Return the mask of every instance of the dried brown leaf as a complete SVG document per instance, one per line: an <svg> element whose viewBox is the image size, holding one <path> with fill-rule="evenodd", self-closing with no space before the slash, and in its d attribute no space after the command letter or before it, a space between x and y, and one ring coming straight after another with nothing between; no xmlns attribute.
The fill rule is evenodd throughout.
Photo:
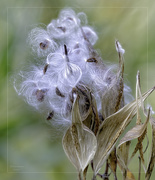
<svg viewBox="0 0 155 180"><path fill-rule="evenodd" d="M125 128L130 122L135 115L137 111L137 105L136 100L128 104L114 114L106 118L100 126L99 130L97 134L97 138L98 144L97 150L93 161L94 167L94 173L97 174L100 169L111 152L113 148L118 140L118 139L124 130ZM153 92L154 88L151 89L142 95L143 101ZM138 99L138 103L140 104L140 99Z"/></svg>
<svg viewBox="0 0 155 180"><path fill-rule="evenodd" d="M139 149L139 151L140 157L142 161L144 170L145 170L145 166L143 154L143 145L142 143L147 133L147 126L150 116L150 109L147 116L147 119L143 125L142 124L140 115L139 110L138 95L140 99L140 105L145 116L146 116L146 111L144 107L144 104L141 91L140 82L140 74L138 70L136 78L137 79L136 84L136 95L137 111L137 120L136 122L137 126L133 128L133 129L128 132L122 140L124 140L126 139L125 143L126 142L129 140L130 140L138 138L138 141L134 150L131 156L130 160L132 159ZM121 141L120 144L124 142L123 141Z"/></svg>
<svg viewBox="0 0 155 180"><path fill-rule="evenodd" d="M97 141L95 136L93 132L85 126L82 123L79 110L78 98L76 98L73 106L72 115L72 124L71 126L67 131L63 138L63 147L66 154L69 159L79 172L83 172L86 167L93 158L95 154L97 147Z"/></svg>
<svg viewBox="0 0 155 180"><path fill-rule="evenodd" d="M133 174L128 168L126 169L124 169L124 168L118 159L118 165L123 173L123 180L136 180ZM124 172L124 170L125 170L125 171Z"/></svg>
<svg viewBox="0 0 155 180"><path fill-rule="evenodd" d="M118 148L124 143L128 141L130 141L134 139L138 138L143 134L147 127L147 125L149 121L149 114L145 122L143 123L145 124L137 125L127 132L124 136L120 141L118 147Z"/></svg>
<svg viewBox="0 0 155 180"><path fill-rule="evenodd" d="M147 119L146 120L144 124L138 125L137 125L125 134L125 135L121 140L119 143L118 147L118 151L117 152L120 162L124 169L123 170L123 177L124 175L126 179L126 173L125 173L128 166L128 160L126 159L125 161L125 156L126 158L128 157L128 153L127 151L125 155L125 153L126 143L129 142L134 139L138 138L138 142L133 153L132 154L132 155L130 159L131 161L131 159L136 153L139 150L141 160L142 160L144 168L145 169L143 153L143 148L142 143L147 131L146 132L147 128L147 125L149 121L150 117L150 110L149 110Z"/></svg>
<svg viewBox="0 0 155 180"><path fill-rule="evenodd" d="M116 152L116 148L114 148L114 149L111 153L109 157L109 162L110 168L112 171L115 177L116 177L117 163L117 157Z"/></svg>
<svg viewBox="0 0 155 180"><path fill-rule="evenodd" d="M141 107L144 115L146 116L147 116L146 124L145 122L143 127L145 128L143 128L138 132L141 132L141 134L138 138L138 141L134 150L131 156L130 160L132 159L139 149L140 158L140 162L142 159L142 163L143 165L144 171L146 171L145 166L144 158L143 153L144 155L143 150L143 145L142 143L147 133L147 124L149 120L150 116L150 108L148 114L146 115L146 111L144 107L144 103L142 99L142 96L140 84L140 74L138 70L137 76L136 79L137 77L136 88L136 93L137 109L137 119L136 123L137 125L141 125L142 124L140 115L139 111L138 96L140 97L141 103Z"/></svg>
<svg viewBox="0 0 155 180"><path fill-rule="evenodd" d="M128 166L127 168L129 153L129 149L131 142L129 141L125 143L120 146L117 150L117 154L118 160L120 164L119 166L121 166L121 170L123 175L123 178L126 179L127 175Z"/></svg>
<svg viewBox="0 0 155 180"><path fill-rule="evenodd" d="M151 154L147 169L145 176L145 179L148 180L150 179L154 166L155 160L155 120L152 116L150 119L152 126L152 146L151 153L149 154Z"/></svg>
<svg viewBox="0 0 155 180"><path fill-rule="evenodd" d="M137 152L139 150L140 157L142 161L143 165L144 171L146 171L145 168L144 160L143 153L144 155L143 151L143 147L142 143L146 135L147 131L147 130L146 128L140 137L138 137L138 141L134 150L129 161L131 161L131 160Z"/></svg>
<svg viewBox="0 0 155 180"><path fill-rule="evenodd" d="M136 180L134 176L131 171L127 170L127 175L126 180Z"/></svg>
<svg viewBox="0 0 155 180"><path fill-rule="evenodd" d="M147 132L147 125L149 121L150 117L150 109L147 116L147 118L144 124L141 124L141 119L140 115L139 110L138 96L139 96L142 110L143 110L144 115L146 114L144 109L144 105L141 91L140 86L140 74L138 71L137 75L136 90L136 94L137 112L137 125L125 134L125 135L121 140L119 143L118 147L118 151L119 155L118 156L123 165L123 160L122 155L119 151L120 148L122 150L124 143L125 143L134 139L138 138L138 142L130 159L131 160L139 149L140 157L141 158L143 165L145 171L144 159L143 154L143 147L142 143L144 139ZM129 162L126 162L126 169L127 167L127 163Z"/></svg>

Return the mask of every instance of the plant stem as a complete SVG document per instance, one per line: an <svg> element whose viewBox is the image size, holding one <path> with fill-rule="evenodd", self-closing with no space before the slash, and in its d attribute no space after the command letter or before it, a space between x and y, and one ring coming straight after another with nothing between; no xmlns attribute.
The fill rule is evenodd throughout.
<svg viewBox="0 0 155 180"><path fill-rule="evenodd" d="M84 169L83 176L83 180L86 180L86 176L89 165Z"/></svg>
<svg viewBox="0 0 155 180"><path fill-rule="evenodd" d="M83 180L82 175L81 177L81 172L79 172L78 176L79 180Z"/></svg>
<svg viewBox="0 0 155 180"><path fill-rule="evenodd" d="M94 174L92 180L96 180L96 176Z"/></svg>
<svg viewBox="0 0 155 180"><path fill-rule="evenodd" d="M104 180L109 180L108 176L108 172L109 168L108 159L106 161L106 166L104 176L105 174L105 176Z"/></svg>
<svg viewBox="0 0 155 180"><path fill-rule="evenodd" d="M141 172L141 159L139 155L138 159L139 157L139 169L138 180L140 180Z"/></svg>

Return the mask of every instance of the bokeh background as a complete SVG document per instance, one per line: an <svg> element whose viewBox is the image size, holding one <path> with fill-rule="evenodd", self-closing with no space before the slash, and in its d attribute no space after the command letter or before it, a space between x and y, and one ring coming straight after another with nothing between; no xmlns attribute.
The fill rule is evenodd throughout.
<svg viewBox="0 0 155 180"><path fill-rule="evenodd" d="M88 19L88 24L94 28L100 38L94 47L98 50L104 60L113 64L118 62L118 57L116 52L114 43L115 39L119 40L126 51L125 56L125 81L132 89L131 93L134 97L135 93L136 74L139 69L141 76L142 93L155 85L155 24L154 15L155 1L151 0L143 0L139 1L127 0L91 0L87 1L79 0L38 0L34 1L30 0L12 0L8 1L4 0L0 0L0 33L1 37L0 50L0 175L1 179L6 180L70 180L77 179L75 170L65 155L62 148L61 142L62 136L62 132L46 124L44 118L21 99L17 95L13 87L13 78L24 65L33 61L29 55L26 41L28 33L34 26L41 23L47 25L52 19L56 18L60 10L65 7L71 7L77 12L86 12ZM137 180L138 174L138 156L135 156L130 165L130 169L134 174ZM150 105L155 109L155 93L145 102ZM146 163L149 158L149 150L145 155ZM151 138L151 130L149 126L148 133ZM151 178L153 180L155 176L155 169ZM89 169L89 179L91 179L91 170ZM118 171L118 180L122 176ZM141 179L144 180L144 174L142 174Z"/></svg>

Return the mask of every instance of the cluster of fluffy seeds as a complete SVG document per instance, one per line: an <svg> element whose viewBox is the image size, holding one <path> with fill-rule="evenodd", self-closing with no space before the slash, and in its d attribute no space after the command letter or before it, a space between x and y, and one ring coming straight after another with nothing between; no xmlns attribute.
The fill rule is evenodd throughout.
<svg viewBox="0 0 155 180"><path fill-rule="evenodd" d="M118 94L114 87L117 86L117 77L113 71L113 66L106 66L98 54L93 47L99 37L90 26L86 26L87 20L85 13L80 13L76 14L72 9L65 9L60 12L58 19L52 20L46 29L40 28L39 27L35 28L29 33L28 42L36 56L40 59L45 60L39 64L41 65L33 65L31 71L27 72L22 71L18 74L21 79L21 83L15 83L15 88L19 95L24 96L29 104L33 106L38 110L47 114L47 120L66 125L71 122L71 113L73 101L73 92L77 91L80 97L79 102L80 112L82 116L88 109L91 103L90 92L96 98L98 111L103 117L108 115L112 112L107 112L108 107L113 105L113 98L115 100ZM120 47L116 47L117 51L124 54L124 50L119 43ZM104 104L105 114L103 115L103 103L108 101L112 99L111 103ZM112 88L112 91L108 90ZM126 88L128 92L128 88Z"/></svg>

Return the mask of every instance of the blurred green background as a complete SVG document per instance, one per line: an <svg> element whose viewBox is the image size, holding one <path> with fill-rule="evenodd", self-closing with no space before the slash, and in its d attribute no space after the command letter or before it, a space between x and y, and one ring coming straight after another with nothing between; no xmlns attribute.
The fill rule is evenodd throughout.
<svg viewBox="0 0 155 180"><path fill-rule="evenodd" d="M63 151L61 143L62 133L58 131L46 124L44 118L21 99L17 95L13 87L12 80L15 74L24 66L26 62L31 60L28 55L28 50L26 44L27 35L29 31L35 25L42 23L46 25L53 19L56 18L60 10L65 7L72 7L77 12L86 12L88 19L88 24L93 27L99 36L99 40L95 46L98 50L104 60L113 63L117 63L118 59L114 43L115 39L118 39L126 51L125 56L125 82L131 87L133 96L135 95L135 90L136 74L139 69L141 76L142 93L155 85L155 24L154 15L155 1L151 0L143 0L139 1L127 0L91 0L87 1L79 0L38 0L34 1L30 0L9 0L11 1L0 0L0 32L1 36L0 51L0 177L4 180L67 180L77 179L76 172L65 155ZM138 158L137 155L129 167L133 171L136 178L138 177ZM149 103L155 110L155 92L145 103ZM147 161L149 158L149 151L145 154ZM153 180L155 176L155 169L151 179ZM118 171L118 180L122 176ZM151 131L149 128L149 138L151 138ZM91 176L91 170L89 170L90 174L89 180ZM142 180L144 179L144 174L142 174Z"/></svg>

